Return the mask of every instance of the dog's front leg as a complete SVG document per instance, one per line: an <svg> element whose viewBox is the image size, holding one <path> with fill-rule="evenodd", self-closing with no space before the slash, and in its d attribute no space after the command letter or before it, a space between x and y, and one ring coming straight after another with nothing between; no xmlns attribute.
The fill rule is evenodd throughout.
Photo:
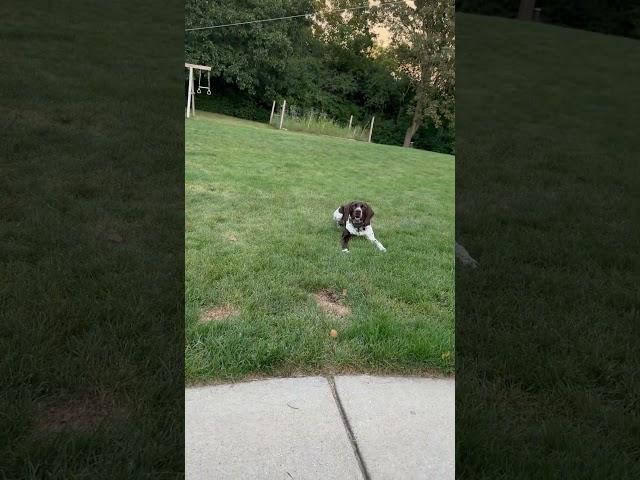
<svg viewBox="0 0 640 480"><path fill-rule="evenodd" d="M348 230L345 227L342 232L341 243L342 251L344 252L348 252L348 243L351 237L351 235Z"/></svg>
<svg viewBox="0 0 640 480"><path fill-rule="evenodd" d="M369 225L365 230L365 235L367 239L371 242L381 251L385 252L386 248L376 239L372 229Z"/></svg>

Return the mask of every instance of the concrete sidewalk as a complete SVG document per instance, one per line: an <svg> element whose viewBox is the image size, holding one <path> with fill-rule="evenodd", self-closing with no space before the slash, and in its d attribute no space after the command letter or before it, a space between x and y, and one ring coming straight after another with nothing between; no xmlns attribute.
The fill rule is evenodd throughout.
<svg viewBox="0 0 640 480"><path fill-rule="evenodd" d="M190 388L185 391L186 442L185 451L187 480L237 479L294 480L337 480L454 479L454 380L398 377L339 376L334 378L314 377L268 380L217 386Z"/></svg>

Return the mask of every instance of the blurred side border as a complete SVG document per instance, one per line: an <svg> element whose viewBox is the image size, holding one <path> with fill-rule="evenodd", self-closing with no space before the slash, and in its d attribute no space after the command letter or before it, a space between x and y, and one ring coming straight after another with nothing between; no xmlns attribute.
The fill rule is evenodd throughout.
<svg viewBox="0 0 640 480"><path fill-rule="evenodd" d="M116 2L11 2L1 5L0 46L0 193L0 319L0 470L2 478L181 478L184 474L183 370L184 240L183 19L184 2Z"/></svg>
<svg viewBox="0 0 640 480"><path fill-rule="evenodd" d="M640 138L635 134L640 118L636 103L640 96L639 72L640 41L618 35L607 35L541 22L516 20L518 2L510 2L510 18L457 12L457 81L456 238L476 262L470 268L458 263L456 271L456 407L457 477L478 479L515 478L637 478L640 473L637 440L640 430L638 373L640 369L638 260L638 191ZM467 12L497 13L471 7L474 2L459 2Z"/></svg>

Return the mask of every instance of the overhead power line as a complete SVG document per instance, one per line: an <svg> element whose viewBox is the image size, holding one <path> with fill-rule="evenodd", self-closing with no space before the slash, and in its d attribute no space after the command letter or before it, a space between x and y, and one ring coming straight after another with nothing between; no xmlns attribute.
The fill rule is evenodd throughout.
<svg viewBox="0 0 640 480"><path fill-rule="evenodd" d="M302 14L281 17L232 23L200 27L185 29L186 32L192 31L212 29L235 26L268 22L295 18L310 17L320 13L339 13L348 11L368 9L374 7L381 7L400 3L404 3L404 0L382 3L378 5L369 5L340 9L331 10L323 12L314 12Z"/></svg>

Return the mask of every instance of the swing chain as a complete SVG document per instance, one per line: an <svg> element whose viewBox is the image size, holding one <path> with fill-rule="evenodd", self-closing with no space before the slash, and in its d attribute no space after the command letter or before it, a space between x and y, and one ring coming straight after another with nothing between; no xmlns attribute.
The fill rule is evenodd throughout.
<svg viewBox="0 0 640 480"><path fill-rule="evenodd" d="M198 70L198 84L197 93L199 94L201 93L201 89L205 89L207 91L207 95L211 95L211 90L210 86L211 82L210 77L210 71L207 71L207 84L206 86L202 85L202 70Z"/></svg>

